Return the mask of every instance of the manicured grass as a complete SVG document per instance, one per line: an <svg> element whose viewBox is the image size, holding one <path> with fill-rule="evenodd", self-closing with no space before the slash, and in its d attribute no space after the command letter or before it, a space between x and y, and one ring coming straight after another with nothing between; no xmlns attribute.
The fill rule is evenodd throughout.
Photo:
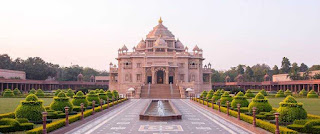
<svg viewBox="0 0 320 134"><path fill-rule="evenodd" d="M3 113L14 112L14 111L19 104L21 100L25 100L25 98L0 98L0 113ZM44 106L46 106L50 105L50 104L53 100L53 98L38 98L44 101Z"/></svg>

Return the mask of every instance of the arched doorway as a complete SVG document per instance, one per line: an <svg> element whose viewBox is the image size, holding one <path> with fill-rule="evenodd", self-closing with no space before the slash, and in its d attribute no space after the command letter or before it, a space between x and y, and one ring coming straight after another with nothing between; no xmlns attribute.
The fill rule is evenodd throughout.
<svg viewBox="0 0 320 134"><path fill-rule="evenodd" d="M158 71L157 72L157 84L163 84L164 82L164 71L160 70Z"/></svg>

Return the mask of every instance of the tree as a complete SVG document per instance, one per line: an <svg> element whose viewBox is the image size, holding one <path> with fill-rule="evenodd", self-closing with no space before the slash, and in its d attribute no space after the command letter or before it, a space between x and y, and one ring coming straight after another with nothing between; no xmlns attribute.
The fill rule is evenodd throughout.
<svg viewBox="0 0 320 134"><path fill-rule="evenodd" d="M28 59L23 62L24 66L23 72L24 71L25 71L27 75L27 79L42 80L44 80L48 78L48 76L56 76L56 69L55 69L53 64L49 63L47 63L42 59L39 57L29 57Z"/></svg>
<svg viewBox="0 0 320 134"><path fill-rule="evenodd" d="M272 73L273 75L278 74L279 74L279 70L277 65L275 65L272 69Z"/></svg>
<svg viewBox="0 0 320 134"><path fill-rule="evenodd" d="M316 73L313 77L313 79L320 79L320 73Z"/></svg>
<svg viewBox="0 0 320 134"><path fill-rule="evenodd" d="M290 68L291 64L288 58L287 57L283 57L283 58L281 66L281 70L280 68L281 72L282 73L289 73L290 72Z"/></svg>
<svg viewBox="0 0 320 134"><path fill-rule="evenodd" d="M288 72L288 77L290 77L290 79L295 80L300 80L301 78L300 74L299 73L299 68L297 64L297 63L294 62L292 65L292 66L289 73Z"/></svg>
<svg viewBox="0 0 320 134"><path fill-rule="evenodd" d="M300 72L304 72L308 70L309 69L307 65L303 63L301 63L300 68Z"/></svg>
<svg viewBox="0 0 320 134"><path fill-rule="evenodd" d="M245 66L240 64L236 67L238 68L236 69L238 74L244 74L244 70L243 66Z"/></svg>
<svg viewBox="0 0 320 134"><path fill-rule="evenodd" d="M309 72L310 71L320 70L320 65L313 65L313 66L309 68Z"/></svg>
<svg viewBox="0 0 320 134"><path fill-rule="evenodd" d="M253 66L252 67L253 73L253 77L254 81L259 82L261 82L265 79L263 78L266 73L269 72L270 68L268 65L264 64L258 64Z"/></svg>
<svg viewBox="0 0 320 134"><path fill-rule="evenodd" d="M0 55L0 69L11 69L12 67L11 66L12 62L10 56L6 54L2 54L4 55Z"/></svg>
<svg viewBox="0 0 320 134"><path fill-rule="evenodd" d="M95 76L99 75L99 72L92 68L87 67L85 68L84 68L82 73L84 76L84 81L90 81L90 78L92 75Z"/></svg>
<svg viewBox="0 0 320 134"><path fill-rule="evenodd" d="M246 81L251 81L254 73L253 72L252 68L249 66L247 66L245 72L245 77Z"/></svg>
<svg viewBox="0 0 320 134"><path fill-rule="evenodd" d="M60 77L59 80L66 81L77 81L77 77L82 71L83 73L83 68L78 65L74 65L70 67L66 67L62 68L62 70L60 74L59 73Z"/></svg>

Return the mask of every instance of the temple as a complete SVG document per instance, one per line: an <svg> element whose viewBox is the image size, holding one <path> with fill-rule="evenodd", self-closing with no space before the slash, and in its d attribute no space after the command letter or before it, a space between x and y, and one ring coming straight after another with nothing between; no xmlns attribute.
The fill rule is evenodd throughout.
<svg viewBox="0 0 320 134"><path fill-rule="evenodd" d="M145 41L143 38L133 49L130 53L125 45L118 50L118 57L116 58L118 62L118 67L110 62L110 89L116 89L122 94L126 94L128 89L134 90L135 94L134 97L138 98L150 96L150 91L155 95L158 94L167 95L173 97L172 95L177 92L176 98L184 97L185 88L191 88L195 93L199 93L204 90L209 90L212 88L211 79L211 64L204 65L203 50L196 45L190 53L188 47L183 45L183 43L178 39L164 26L161 18L160 18L157 25L147 35ZM162 96L153 96L157 98ZM149 94L146 94L147 91Z"/></svg>

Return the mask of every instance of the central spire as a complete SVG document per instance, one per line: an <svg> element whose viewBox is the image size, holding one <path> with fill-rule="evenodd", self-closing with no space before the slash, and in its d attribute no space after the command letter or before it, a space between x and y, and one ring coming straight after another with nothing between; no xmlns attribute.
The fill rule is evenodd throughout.
<svg viewBox="0 0 320 134"><path fill-rule="evenodd" d="M162 24L163 20L162 22L161 16L158 22L161 24Z"/></svg>

